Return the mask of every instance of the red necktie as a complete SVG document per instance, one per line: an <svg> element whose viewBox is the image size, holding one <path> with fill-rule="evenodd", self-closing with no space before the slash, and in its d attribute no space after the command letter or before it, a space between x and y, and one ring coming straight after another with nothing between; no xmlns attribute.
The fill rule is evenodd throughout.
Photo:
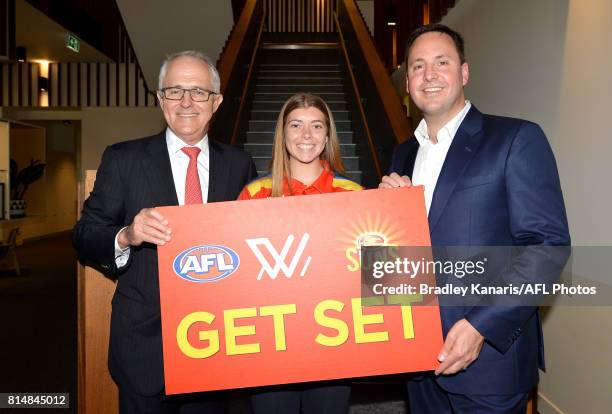
<svg viewBox="0 0 612 414"><path fill-rule="evenodd" d="M197 157L201 150L197 147L183 147L181 150L188 155L190 159L187 170L185 186L185 204L200 204L203 202L202 198L202 194L199 177L197 166Z"/></svg>

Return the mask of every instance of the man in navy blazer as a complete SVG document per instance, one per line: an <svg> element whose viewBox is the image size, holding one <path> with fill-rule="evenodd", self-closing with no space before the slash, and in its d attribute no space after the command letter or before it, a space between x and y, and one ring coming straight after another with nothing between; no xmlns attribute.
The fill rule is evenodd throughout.
<svg viewBox="0 0 612 414"><path fill-rule="evenodd" d="M537 124L522 120L482 114L465 98L463 90L469 79L469 69L465 60L462 36L445 26L437 24L420 27L409 38L406 51L407 90L425 117L415 132L415 137L394 149L390 175L383 178L380 188L416 185L424 185L432 246L569 246L570 240L566 215L555 159L543 131ZM529 393L538 382L538 367L543 368L543 341L537 306L511 306L440 306L444 342L438 357L440 364L435 373L418 376L407 382L411 413L525 413Z"/></svg>
<svg viewBox="0 0 612 414"><path fill-rule="evenodd" d="M164 383L163 374L157 248L171 239L171 224L154 207L180 205L187 202L213 202L235 200L243 188L256 174L252 159L240 150L208 139L207 131L211 117L221 103L219 74L209 58L197 51L185 51L169 56L160 69L158 98L169 128L156 135L113 145L105 149L97 175L94 189L84 205L81 217L74 230L74 243L81 261L101 269L105 274L117 277L117 287L113 298L109 352L109 369L119 388L120 413L152 413L173 412L224 413L223 395L208 394L191 398L166 398L163 393ZM195 157L189 156L189 147L196 148ZM191 198L194 190L199 194L196 201Z"/></svg>

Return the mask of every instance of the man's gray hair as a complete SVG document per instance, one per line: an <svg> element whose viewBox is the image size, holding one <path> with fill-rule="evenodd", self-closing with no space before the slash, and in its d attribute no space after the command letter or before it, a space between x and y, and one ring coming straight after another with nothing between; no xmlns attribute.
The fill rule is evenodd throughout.
<svg viewBox="0 0 612 414"><path fill-rule="evenodd" d="M207 64L211 76L212 92L220 93L220 76L215 66L210 57L198 51L192 50L187 50L178 52L168 55L161 66L159 74L159 82L158 89L163 89L163 82L165 78L169 64L175 59L186 56L200 60Z"/></svg>

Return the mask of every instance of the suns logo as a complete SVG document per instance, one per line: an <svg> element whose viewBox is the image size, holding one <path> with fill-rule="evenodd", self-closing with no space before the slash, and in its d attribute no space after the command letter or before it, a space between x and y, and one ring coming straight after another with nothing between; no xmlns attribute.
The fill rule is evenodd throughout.
<svg viewBox="0 0 612 414"><path fill-rule="evenodd" d="M226 246L216 245L203 245L190 248L180 253L175 259L173 263L173 269L178 276L188 281L195 282L214 282L228 277L238 269L240 264L240 259L236 252Z"/></svg>
<svg viewBox="0 0 612 414"><path fill-rule="evenodd" d="M402 229L395 224L392 218L375 212L366 212L364 215L360 216L345 229L344 234L339 240L339 247L343 250L348 261L346 267L349 272L358 272L361 268L362 254L365 247L370 247L368 250L369 254L378 251L371 246L397 246L401 240L405 240L407 236ZM381 252L385 252L391 254L392 249L381 249ZM376 260L385 260L382 257Z"/></svg>

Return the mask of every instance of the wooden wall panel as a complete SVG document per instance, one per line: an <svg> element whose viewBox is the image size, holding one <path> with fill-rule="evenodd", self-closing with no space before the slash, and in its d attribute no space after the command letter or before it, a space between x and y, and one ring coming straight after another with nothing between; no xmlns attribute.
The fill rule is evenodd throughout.
<svg viewBox="0 0 612 414"><path fill-rule="evenodd" d="M33 64L28 64L29 79L28 90L25 91L28 96L28 106L39 106L38 89L36 86L38 82L39 70L39 65ZM51 85L48 86L51 87Z"/></svg>
<svg viewBox="0 0 612 414"><path fill-rule="evenodd" d="M335 32L334 14L337 0L264 0L264 6L267 12L267 25L266 32Z"/></svg>
<svg viewBox="0 0 612 414"><path fill-rule="evenodd" d="M49 64L48 85L49 107L83 107L128 106L149 107L156 106L156 101L152 99L136 62L127 64L103 63L67 62ZM39 106L39 94L38 79L40 67L37 63L25 63L9 62L0 64L0 106L15 107L34 107ZM120 95L117 102L117 89Z"/></svg>
<svg viewBox="0 0 612 414"><path fill-rule="evenodd" d="M79 97L80 89L78 85L79 83L79 78L80 74L78 70L79 67L77 63L70 62L72 63L68 63L68 88L67 92L68 96L68 106L80 106L80 101Z"/></svg>
<svg viewBox="0 0 612 414"><path fill-rule="evenodd" d="M115 282L105 277L94 269L79 265L78 272L78 346L79 350L78 379L79 414L105 414L118 412L118 393L117 388L111 377L107 367L110 319L111 311L111 301L115 288ZM80 207L92 189L95 179L95 171L87 170L85 177L85 183L79 194L79 203Z"/></svg>
<svg viewBox="0 0 612 414"><path fill-rule="evenodd" d="M18 78L19 69L18 64L12 64L9 73L9 78L11 81L9 88L9 98L12 105L17 106L19 105L18 101L20 84L19 83L19 76Z"/></svg>
<svg viewBox="0 0 612 414"><path fill-rule="evenodd" d="M110 63L109 66L109 81L108 79L109 85L109 95L108 106L115 106L118 101L117 92L117 88L118 82L117 77L118 69L116 63Z"/></svg>
<svg viewBox="0 0 612 414"><path fill-rule="evenodd" d="M125 68L125 64L121 63L117 65L119 68L119 76L117 80L117 84L120 85L119 90L117 106L126 106L127 98L127 89L124 85L126 84L128 76L127 76Z"/></svg>

